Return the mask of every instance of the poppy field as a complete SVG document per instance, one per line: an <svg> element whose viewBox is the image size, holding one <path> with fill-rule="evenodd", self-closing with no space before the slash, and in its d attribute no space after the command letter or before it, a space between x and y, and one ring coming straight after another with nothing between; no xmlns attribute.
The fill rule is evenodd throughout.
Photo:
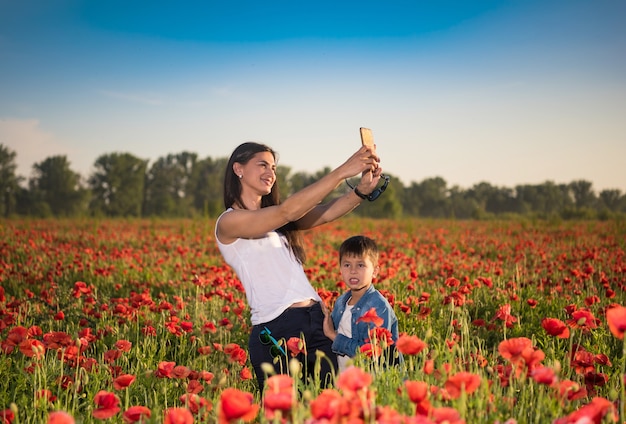
<svg viewBox="0 0 626 424"><path fill-rule="evenodd" d="M381 271L374 284L388 299L398 315L400 336L395 346L405 361L387 368L378 360L390 342L376 327L378 317L370 315L371 339L347 370L336 376L333 387L321 387L315 380L301 381L299 363L293 358L287 374L271 376L261 397L248 358L249 311L241 283L219 255L213 235L214 219L173 220L4 220L0 225L0 424L49 423L377 423L538 423L571 424L626 422L626 339L626 224L618 221L511 221L375 220L349 216L305 235L307 256L306 273L329 308L344 289L338 266L338 246L347 237L362 233L378 241ZM303 354L301 340L280 340L292 358Z"/></svg>

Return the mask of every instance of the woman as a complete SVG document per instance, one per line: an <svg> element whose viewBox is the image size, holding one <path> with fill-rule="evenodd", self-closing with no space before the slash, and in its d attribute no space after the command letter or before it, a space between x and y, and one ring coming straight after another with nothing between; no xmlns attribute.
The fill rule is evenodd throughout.
<svg viewBox="0 0 626 424"><path fill-rule="evenodd" d="M252 331L249 340L249 354L261 391L264 386L265 374L261 367L263 363L272 363L277 373L287 373L288 351L278 341L296 337L304 337L307 353L299 358L305 367L304 376L319 377L323 386L332 383L332 373L337 367L337 359L331 348L332 342L324 335L323 326L324 317L320 303L321 299L308 280L303 267L305 256L300 231L313 228L341 217L354 209L375 189L382 173L374 147L363 146L341 165L317 181L294 194L284 201L280 201L276 175L276 153L266 145L248 142L237 147L232 154L226 167L224 183L224 203L226 210L217 220L215 233L218 246L226 262L234 269L243 285L251 312ZM322 200L346 179L360 174L362 178L354 190L323 204ZM321 368L319 376L315 375L316 350L326 355L320 362Z"/></svg>

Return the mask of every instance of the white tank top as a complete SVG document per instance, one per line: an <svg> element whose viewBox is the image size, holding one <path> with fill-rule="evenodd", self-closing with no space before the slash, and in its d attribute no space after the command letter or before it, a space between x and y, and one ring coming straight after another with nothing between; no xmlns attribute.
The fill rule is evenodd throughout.
<svg viewBox="0 0 626 424"><path fill-rule="evenodd" d="M321 301L320 297L309 281L302 266L293 255L288 247L286 238L277 232L273 231L268 233L264 237L256 239L238 239L229 244L223 244L216 238L218 247L227 264L234 269L245 290L247 300L251 310L251 324L256 325L268 322L277 317L292 304L310 299ZM221 215L216 222L216 231ZM226 213L233 209L227 209Z"/></svg>

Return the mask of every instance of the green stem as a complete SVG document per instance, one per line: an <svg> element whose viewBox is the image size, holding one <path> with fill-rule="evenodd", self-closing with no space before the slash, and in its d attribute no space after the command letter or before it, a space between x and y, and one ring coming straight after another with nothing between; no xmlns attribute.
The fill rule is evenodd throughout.
<svg viewBox="0 0 626 424"><path fill-rule="evenodd" d="M624 387L624 378L626 371L626 338L624 336L622 344L622 360L620 376L620 394L619 415L620 421L623 421L626 416L624 413L624 402L626 402L626 387Z"/></svg>

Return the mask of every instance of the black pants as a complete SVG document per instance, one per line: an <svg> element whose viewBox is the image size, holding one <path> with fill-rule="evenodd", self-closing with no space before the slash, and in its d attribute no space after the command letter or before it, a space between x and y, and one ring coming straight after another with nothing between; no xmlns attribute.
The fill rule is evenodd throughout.
<svg viewBox="0 0 626 424"><path fill-rule="evenodd" d="M259 386L259 390L263 390L265 378L265 374L261 367L262 362L272 364L277 374L285 374L289 372L288 363L292 356L285 343L291 337L304 338L307 352L299 354L296 358L303 364L303 380L306 381L307 377L315 378L315 369L316 361L319 361L320 371L319 376L322 387L331 387L333 383L333 373L338 370L336 354L331 351L332 341L323 334L323 322L324 316L320 304L316 302L313 306L288 308L278 317L273 320L263 324L255 325L252 330L249 341L249 353ZM258 335L266 326L276 340L281 341L287 356L280 355L276 362L270 351L270 346L262 343ZM324 353L325 357L318 359L317 350Z"/></svg>

